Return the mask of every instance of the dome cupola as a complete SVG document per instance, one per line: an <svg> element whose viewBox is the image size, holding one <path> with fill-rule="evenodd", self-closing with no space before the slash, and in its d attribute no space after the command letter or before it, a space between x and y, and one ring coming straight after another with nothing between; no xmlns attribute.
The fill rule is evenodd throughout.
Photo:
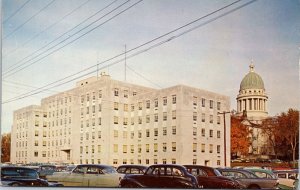
<svg viewBox="0 0 300 190"><path fill-rule="evenodd" d="M250 67L250 71L243 79L240 84L240 92L241 90L252 89L263 89L264 91L264 83L262 79L258 74L254 72L254 65L252 64L248 67Z"/></svg>

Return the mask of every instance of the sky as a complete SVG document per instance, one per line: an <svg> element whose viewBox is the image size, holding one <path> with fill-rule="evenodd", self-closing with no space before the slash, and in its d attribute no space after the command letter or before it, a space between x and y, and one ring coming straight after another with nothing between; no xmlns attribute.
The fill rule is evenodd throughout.
<svg viewBox="0 0 300 190"><path fill-rule="evenodd" d="M242 79L248 73L251 62L255 65L255 72L262 77L268 97L268 108L269 116L274 116L286 111L290 108L299 109L299 98L300 2L296 0L242 0L237 2L231 0L123 0L2 0L2 110L1 129L2 133L10 132L13 119L13 111L29 105L40 105L41 99L49 96L75 87L75 82L97 74L97 63L99 72L106 72L115 80L125 81L125 50L127 50L126 57L126 82L159 89L181 84L190 86L222 94L230 97L231 109L236 109L236 99ZM46 90L40 93L35 93L39 87Z"/></svg>

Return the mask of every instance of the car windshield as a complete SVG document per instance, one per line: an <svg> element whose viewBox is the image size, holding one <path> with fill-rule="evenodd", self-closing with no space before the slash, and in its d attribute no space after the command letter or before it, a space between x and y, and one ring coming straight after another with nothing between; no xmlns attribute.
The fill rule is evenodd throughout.
<svg viewBox="0 0 300 190"><path fill-rule="evenodd" d="M116 173L118 172L112 167L106 167L102 169L103 172L107 174Z"/></svg>
<svg viewBox="0 0 300 190"><path fill-rule="evenodd" d="M216 169L213 170L217 177L218 176L222 176L222 174Z"/></svg>

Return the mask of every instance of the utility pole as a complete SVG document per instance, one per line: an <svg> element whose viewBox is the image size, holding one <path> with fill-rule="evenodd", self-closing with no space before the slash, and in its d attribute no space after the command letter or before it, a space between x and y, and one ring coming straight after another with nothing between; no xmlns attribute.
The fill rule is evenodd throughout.
<svg viewBox="0 0 300 190"><path fill-rule="evenodd" d="M126 64L126 59L127 55L126 52L127 54L126 43L125 46L125 56L124 61L125 61L124 65L125 63L124 68L125 80L126 82L126 69L127 65Z"/></svg>
<svg viewBox="0 0 300 190"><path fill-rule="evenodd" d="M228 111L227 112L223 111L224 112L219 112L216 114L222 114L223 115L224 127L224 164L226 168L227 166L226 151L226 124L225 117L227 113L232 113Z"/></svg>

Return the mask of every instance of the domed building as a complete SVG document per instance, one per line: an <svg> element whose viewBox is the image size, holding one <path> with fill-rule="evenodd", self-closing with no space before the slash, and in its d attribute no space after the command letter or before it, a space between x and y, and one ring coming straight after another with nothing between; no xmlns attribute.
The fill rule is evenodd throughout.
<svg viewBox="0 0 300 190"><path fill-rule="evenodd" d="M249 73L245 76L240 84L240 88L239 93L237 97L237 112L240 116L241 115L246 111L247 115L248 120L260 120L266 118L268 114L267 111L267 103L268 97L266 94L263 80L262 79L254 70L254 66L255 65L251 64Z"/></svg>
<svg viewBox="0 0 300 190"><path fill-rule="evenodd" d="M249 154L251 158L269 158L273 153L272 149L268 141L267 136L263 134L260 125L264 119L268 117L267 104L268 96L267 96L263 80L259 74L254 71L254 65L251 63L249 72L242 80L240 84L239 94L238 94L236 99L237 101L237 116L245 116L246 118L243 123L251 128L251 136L250 134L251 141L251 145L249 149Z"/></svg>

